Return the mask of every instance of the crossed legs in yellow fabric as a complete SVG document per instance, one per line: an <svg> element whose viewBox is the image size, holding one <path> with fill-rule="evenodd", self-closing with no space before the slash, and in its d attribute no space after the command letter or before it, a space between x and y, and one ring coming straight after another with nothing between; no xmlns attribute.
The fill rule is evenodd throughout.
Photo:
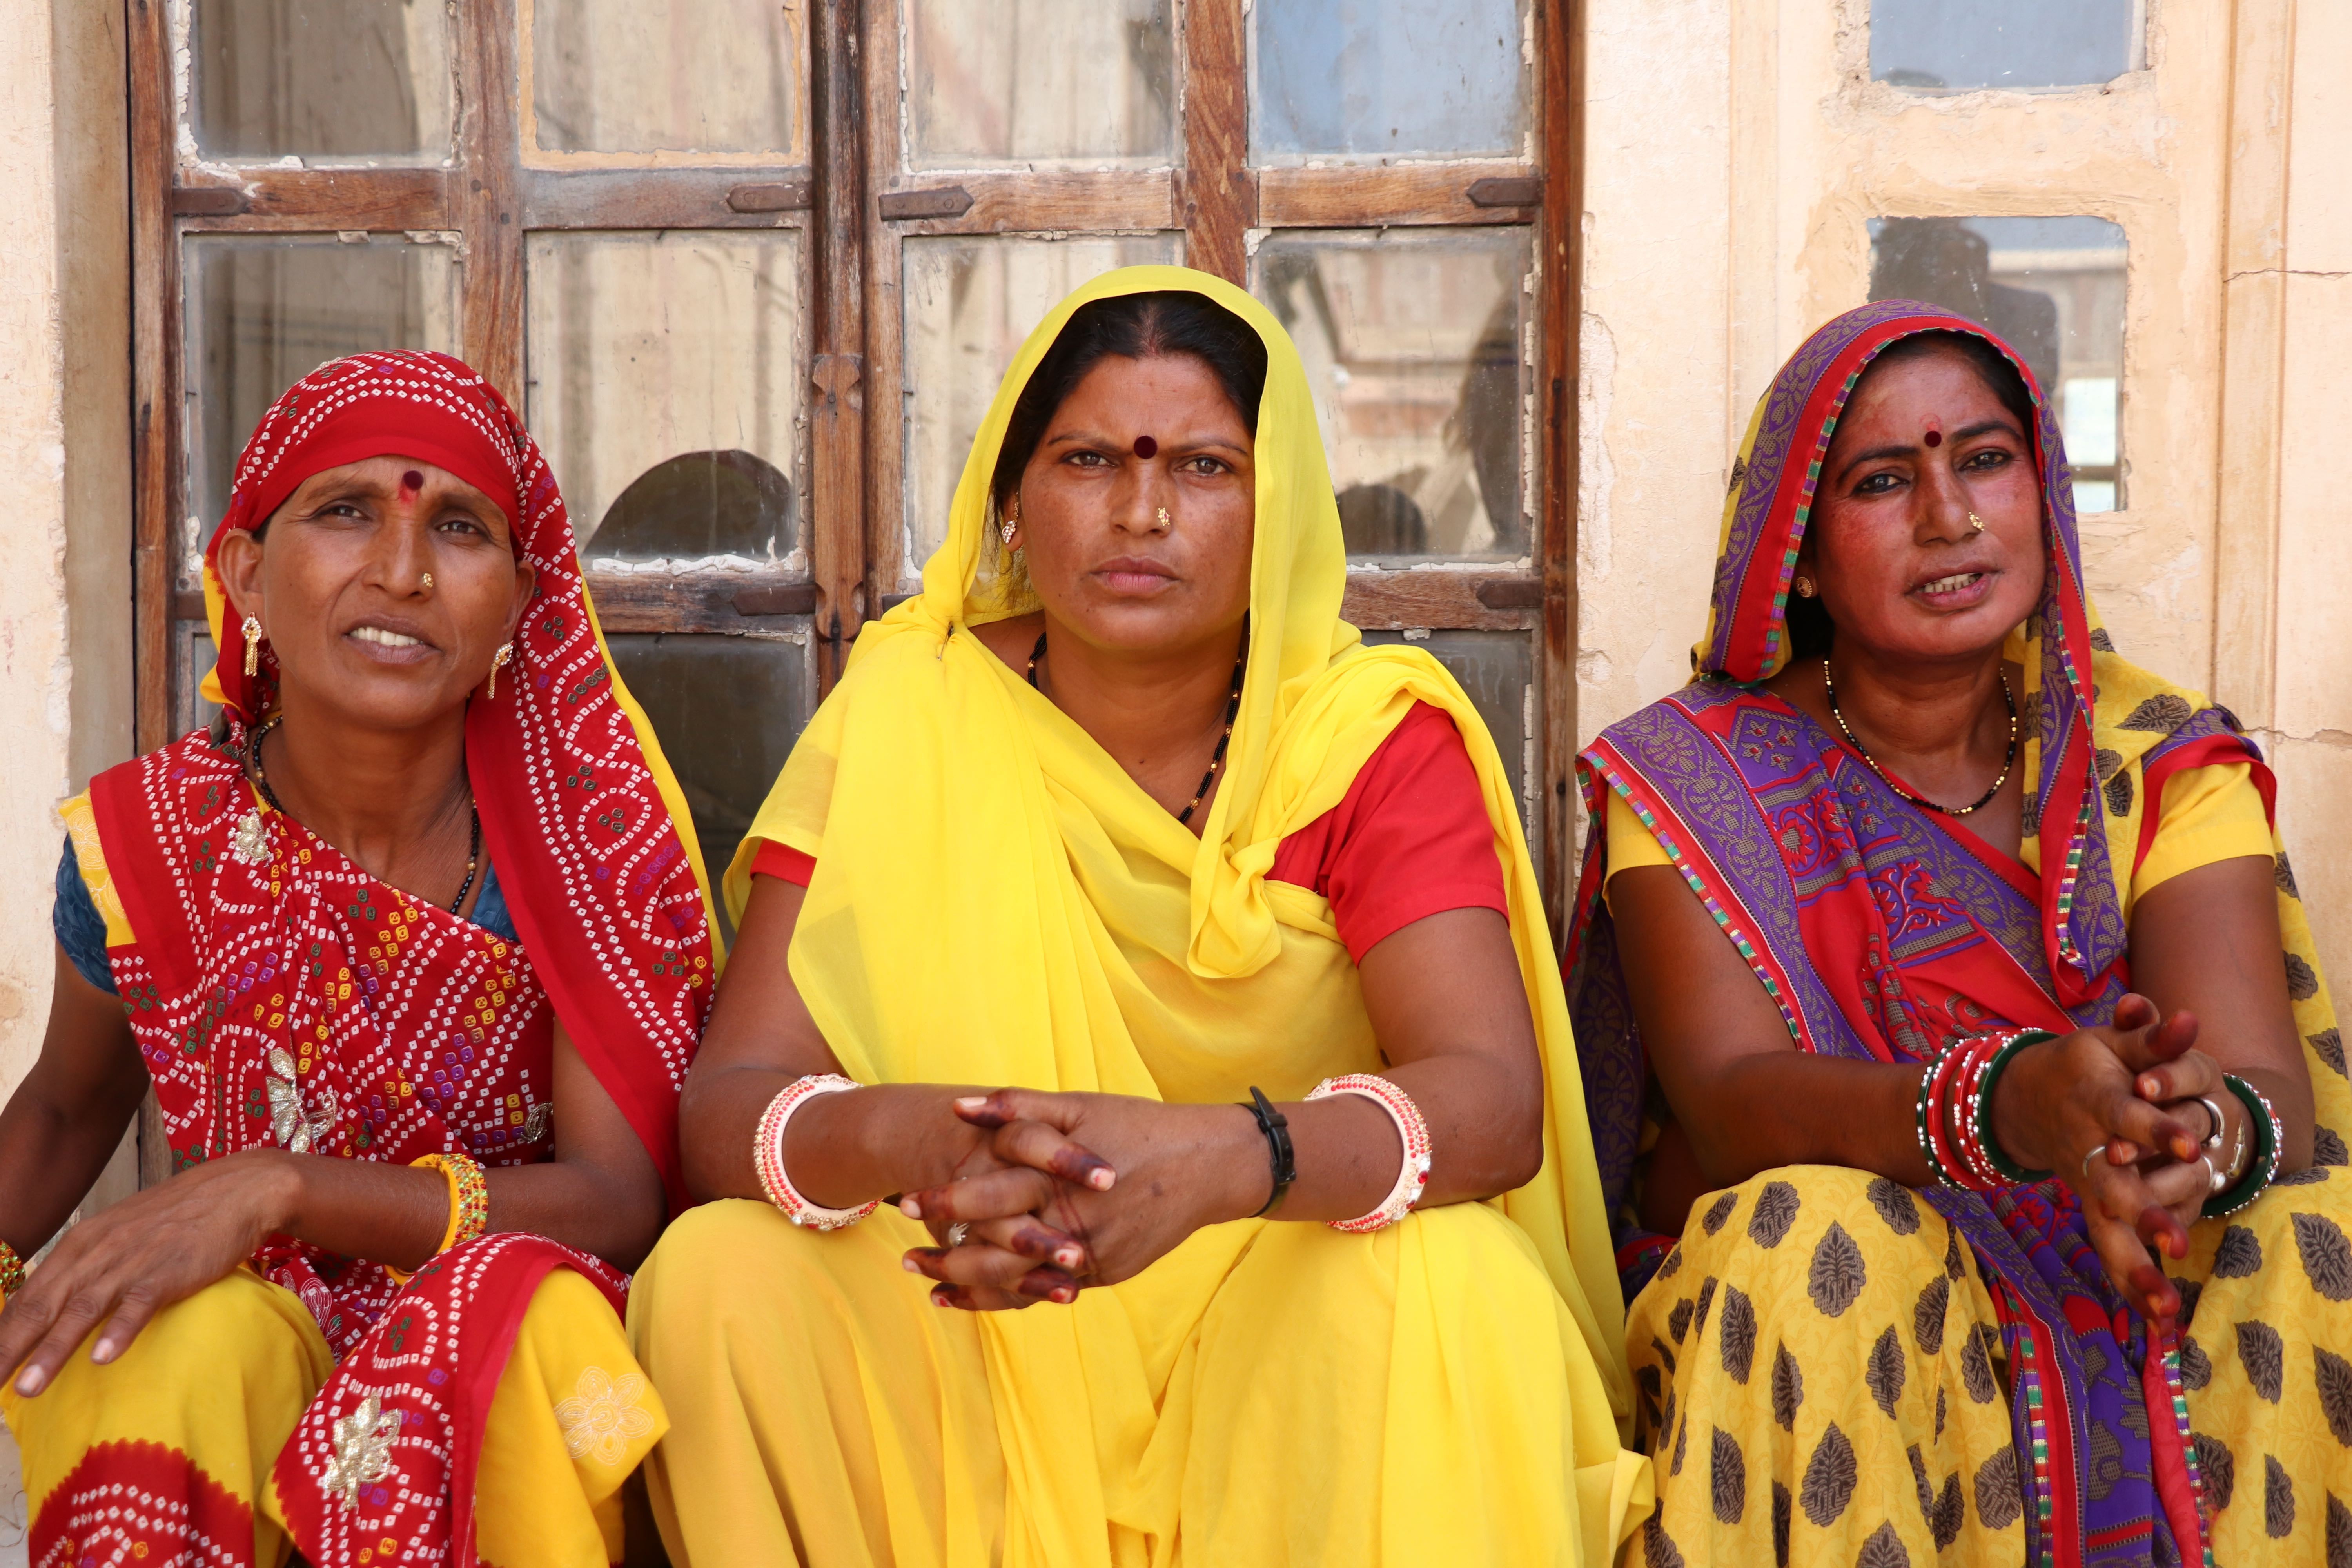
<svg viewBox="0 0 2352 1568"><path fill-rule="evenodd" d="M1840 1167L1772 1170L1696 1205L1675 1260L1633 1305L1628 1344L1640 1389L1640 1438L1656 1457L1661 1509L1648 1544L1653 1561L1846 1563L1882 1531L1903 1546L1871 1561L1965 1563L2017 1560L2022 1552L2021 1503L1996 1320L1973 1258L1932 1208L1893 1183ZM2241 1215L2192 1226L2190 1256L2172 1266L2186 1308L2181 1363L2218 1563L2327 1562L2331 1542L2352 1542L2352 1173L2317 1168L2276 1187Z"/></svg>
<svg viewBox="0 0 2352 1568"><path fill-rule="evenodd" d="M1969 1250L1934 1210L1901 1185L1847 1168L1806 1166L1775 1169L1696 1204L1676 1252L1629 1310L1628 1348L1637 1384L1637 1438L1655 1458L1659 1506L1644 1544L1651 1563L1854 1563L1878 1537L1869 1563L2011 1563L2023 1558L2022 1512L1992 1303Z"/></svg>
<svg viewBox="0 0 2352 1568"><path fill-rule="evenodd" d="M1141 1563L1153 1537L1161 1563L1548 1563L1608 1560L1604 1539L1617 1467L1588 1478L1571 1469L1578 1422L1598 1422L1616 1452L1604 1396L1574 1412L1565 1367L1577 1332L1521 1233L1491 1208L1459 1205L1366 1239L1308 1225L1265 1226L1212 1285L1208 1310L1157 1268L1114 1289L1139 1353L1085 1363L1095 1433L1107 1449L1128 1442L1135 1463L1104 1478L1108 1518L1056 1521L1072 1538L1107 1541L1105 1562ZM899 1256L929 1237L889 1210L831 1236L798 1229L763 1204L706 1205L674 1224L635 1283L630 1321L638 1355L677 1417L648 1464L649 1490L673 1559L682 1568L795 1561L820 1568L972 1568L1031 1555L1010 1545L1006 1444L1024 1439L992 1394L977 1322L933 1306Z"/></svg>
<svg viewBox="0 0 2352 1568"><path fill-rule="evenodd" d="M2226 1567L2267 1563L2335 1563L2352 1549L2352 1170L2315 1166L2273 1187L2246 1211L2193 1226L2189 1258L2170 1265L2185 1303L2181 1366L2216 1561Z"/></svg>
<svg viewBox="0 0 2352 1568"><path fill-rule="evenodd" d="M333 1368L310 1313L291 1293L243 1269L158 1314L119 1360L101 1367L79 1350L46 1392L32 1401L0 1392L0 1412L19 1441L37 1535L46 1514L67 1539L101 1526L128 1546L142 1540L169 1562L194 1538L214 1542L219 1559L277 1568L292 1548L274 1513L268 1472L303 1411ZM630 1358L621 1326L593 1285L567 1269L554 1270L535 1291L493 1400L476 1485L477 1528L481 1556L503 1568L581 1568L622 1557L618 1487L667 1425L661 1407ZM187 1500L154 1509L154 1519L122 1518L122 1494L96 1489L126 1474L161 1478L160 1496Z"/></svg>

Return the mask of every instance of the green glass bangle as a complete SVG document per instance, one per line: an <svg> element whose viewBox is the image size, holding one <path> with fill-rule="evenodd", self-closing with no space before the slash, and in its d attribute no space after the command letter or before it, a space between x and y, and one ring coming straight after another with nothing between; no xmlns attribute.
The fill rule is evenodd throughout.
<svg viewBox="0 0 2352 1568"><path fill-rule="evenodd" d="M2019 1033L2001 1047L1985 1068L1974 1112L1976 1131L1986 1156L2004 1178L2020 1184L2030 1184L2050 1179L2053 1173L2050 1169L2035 1170L2017 1165L2007 1154L1996 1138L1992 1124L1992 1109L1995 1089L2011 1060L2024 1048L2058 1037L2047 1030L2028 1030Z"/></svg>
<svg viewBox="0 0 2352 1568"><path fill-rule="evenodd" d="M2224 1074L2224 1084L2244 1107L2254 1127L2255 1151L2247 1171L2233 1186L2210 1197L2200 1209L2202 1218L2218 1218L2238 1212L2252 1204L2274 1179L2279 1157L2281 1131L2274 1110L2264 1095L2241 1078Z"/></svg>

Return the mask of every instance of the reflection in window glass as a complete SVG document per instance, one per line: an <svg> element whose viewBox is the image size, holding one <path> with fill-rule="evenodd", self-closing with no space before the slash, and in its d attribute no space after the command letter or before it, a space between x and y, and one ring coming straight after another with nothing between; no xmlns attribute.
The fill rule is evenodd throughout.
<svg viewBox="0 0 2352 1568"><path fill-rule="evenodd" d="M2082 512L2115 510L2123 504L2118 435L2127 247L2123 229L2110 221L2092 216L1893 219L1873 219L1872 299L1919 299L1985 324L2018 351L2046 391L2060 419L2074 479L2076 509Z"/></svg>
<svg viewBox="0 0 2352 1568"><path fill-rule="evenodd" d="M191 516L185 524L183 571L191 583L204 541L226 510L236 457L265 410L288 386L328 360L363 351L403 347L457 351L457 268L448 246L380 239L345 244L331 237L203 236L186 241L186 386Z"/></svg>
<svg viewBox="0 0 2352 1568"><path fill-rule="evenodd" d="M1519 155L1527 151L1529 93L1523 37L1525 0L1256 0L1252 155L1256 162L1315 154L1387 156L1492 154Z"/></svg>
<svg viewBox="0 0 2352 1568"><path fill-rule="evenodd" d="M968 0L908 0L906 70L910 166L935 168L1084 159L1151 166L1174 162L1173 58L1169 0L1000 0L982 5Z"/></svg>
<svg viewBox="0 0 2352 1568"><path fill-rule="evenodd" d="M533 234L527 248L527 416L563 489L584 552L593 558L657 559L719 554L795 567L793 485L800 444L800 237L796 231Z"/></svg>
<svg viewBox="0 0 2352 1568"><path fill-rule="evenodd" d="M769 0L533 0L530 69L539 148L549 151L766 153L788 162L804 158L804 6L779 5Z"/></svg>
<svg viewBox="0 0 2352 1568"><path fill-rule="evenodd" d="M1535 670L1535 633L1438 629L1410 638L1436 658L1462 686L1489 730L1506 770L1514 798L1519 802L1523 828L1533 836L1533 805L1528 780L1536 775L1535 756L1538 708ZM1407 642L1407 634L1397 631L1367 631L1362 635L1367 645Z"/></svg>
<svg viewBox="0 0 2352 1568"><path fill-rule="evenodd" d="M1087 279L1118 267L1180 260L1181 235L1057 239L966 237L912 237L904 242L901 285L905 314L906 535L902 574L911 579L944 540L949 508L971 447L1004 373L1029 332L1064 296Z"/></svg>
<svg viewBox="0 0 2352 1568"><path fill-rule="evenodd" d="M450 151L452 94L447 7L420 0L194 0L190 37L194 128L198 146L208 154L231 158L297 156L314 161L439 158Z"/></svg>
<svg viewBox="0 0 2352 1568"><path fill-rule="evenodd" d="M1522 281L1529 264L1524 228L1462 229L1430 232L1326 232L1276 237L1259 247L1254 288L1289 331L1306 363L1351 555L1357 557L1436 555L1491 559L1522 556L1528 538L1521 500Z"/></svg>
<svg viewBox="0 0 2352 1568"><path fill-rule="evenodd" d="M616 635L606 639L622 679L649 718L691 813L707 868L715 881L723 875L814 708L814 691L805 629L778 636Z"/></svg>
<svg viewBox="0 0 2352 1568"><path fill-rule="evenodd" d="M2135 68L2137 47L2134 0L1873 0L1869 26L1872 78L1913 89L2035 89L2105 83Z"/></svg>

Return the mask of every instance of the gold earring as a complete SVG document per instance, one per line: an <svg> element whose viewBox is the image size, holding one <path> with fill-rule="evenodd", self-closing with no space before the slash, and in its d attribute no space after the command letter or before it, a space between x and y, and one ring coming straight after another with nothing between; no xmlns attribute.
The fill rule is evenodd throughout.
<svg viewBox="0 0 2352 1568"><path fill-rule="evenodd" d="M422 574L421 584L422 590L430 591L435 587L435 581L433 575L429 571Z"/></svg>
<svg viewBox="0 0 2352 1568"><path fill-rule="evenodd" d="M244 618L241 629L244 640L243 672L246 677L252 678L257 674L260 647L264 629L257 616L248 614Z"/></svg>
<svg viewBox="0 0 2352 1568"><path fill-rule="evenodd" d="M1156 511L1156 521L1161 530L1166 530L1173 524L1168 510L1162 507Z"/></svg>
<svg viewBox="0 0 2352 1568"><path fill-rule="evenodd" d="M486 698L495 698L498 671L513 658L513 646L511 641L501 645L495 654L489 672Z"/></svg>
<svg viewBox="0 0 2352 1568"><path fill-rule="evenodd" d="M1013 540L1018 525L1014 521L1007 521L1002 526L1001 531L1004 545L1008 548L1012 547Z"/></svg>
<svg viewBox="0 0 2352 1568"><path fill-rule="evenodd" d="M1816 588L1813 580L1810 576L1799 575L1793 581L1793 587L1800 597L1810 599L1816 595Z"/></svg>
<svg viewBox="0 0 2352 1568"><path fill-rule="evenodd" d="M1971 510L1968 515L1973 531L1979 532L1984 531L1985 525L1981 520Z"/></svg>

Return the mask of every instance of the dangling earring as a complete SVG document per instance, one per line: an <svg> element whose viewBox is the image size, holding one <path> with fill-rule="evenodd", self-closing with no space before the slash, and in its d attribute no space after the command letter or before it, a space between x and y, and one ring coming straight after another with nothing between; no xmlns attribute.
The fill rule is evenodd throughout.
<svg viewBox="0 0 2352 1568"><path fill-rule="evenodd" d="M1002 526L1001 531L1003 543L1008 549L1012 547L1013 540L1017 528L1017 523L1012 521L1007 521Z"/></svg>
<svg viewBox="0 0 2352 1568"><path fill-rule="evenodd" d="M495 654L489 672L486 699L495 699L497 678L499 670L509 662L513 656L513 646L511 641L501 645Z"/></svg>
<svg viewBox="0 0 2352 1568"><path fill-rule="evenodd" d="M1810 599L1816 595L1816 585L1811 577L1800 574L1794 579L1793 587L1800 597Z"/></svg>
<svg viewBox="0 0 2352 1568"><path fill-rule="evenodd" d="M244 617L241 629L244 639L243 673L248 679L257 674L261 641L263 637L263 627L257 616L249 614Z"/></svg>
<svg viewBox="0 0 2352 1568"><path fill-rule="evenodd" d="M1001 531L1003 543L1008 550L1013 548L1013 537L1019 526L1020 517L1019 498L1017 492L1012 499L1008 514L1003 522Z"/></svg>

